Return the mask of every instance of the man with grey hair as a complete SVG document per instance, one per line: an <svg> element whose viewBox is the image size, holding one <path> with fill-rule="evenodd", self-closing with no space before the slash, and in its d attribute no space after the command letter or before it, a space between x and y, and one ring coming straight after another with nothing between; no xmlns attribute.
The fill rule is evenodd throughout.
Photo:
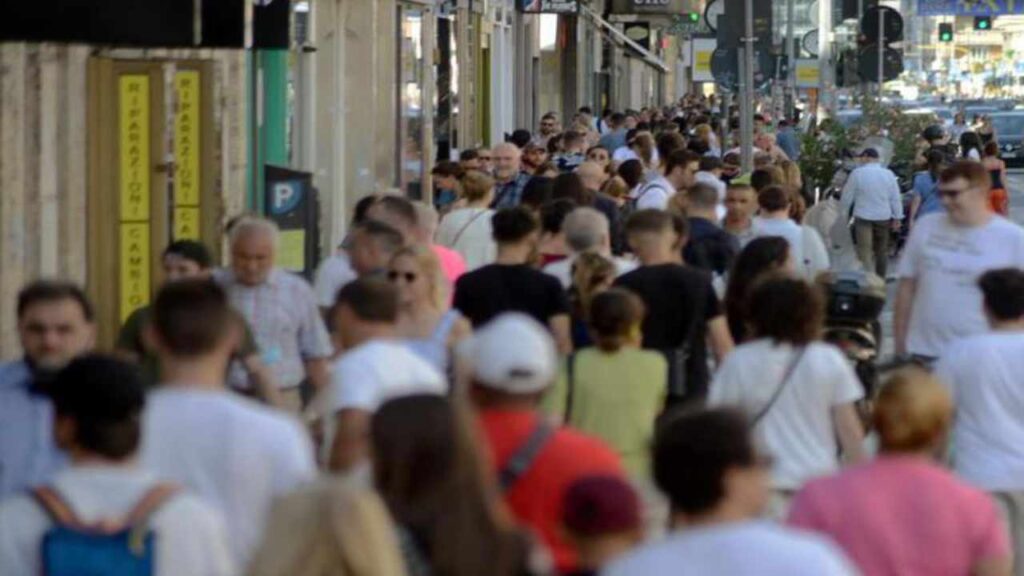
<svg viewBox="0 0 1024 576"><path fill-rule="evenodd" d="M571 251L569 257L550 264L543 268L544 272L557 278L564 288L568 289L572 283L572 272L575 259L582 253L597 253L612 261L616 267L618 276L637 268L633 262L612 256L610 226L604 214L594 208L582 207L574 210L565 218L562 228L567 246Z"/></svg>
<svg viewBox="0 0 1024 576"><path fill-rule="evenodd" d="M318 310L316 297L309 285L298 276L276 267L275 262L279 234L276 224L264 218L244 217L236 222L229 231L231 266L216 272L214 278L225 290L232 305L246 318L254 333L265 364L272 370L281 390L281 400L285 408L296 413L301 411L303 404L300 386L307 379L317 391L328 383L328 359L333 353L331 341ZM234 366L228 382L234 388L245 390L248 384L243 371Z"/></svg>
<svg viewBox="0 0 1024 576"><path fill-rule="evenodd" d="M493 209L510 208L520 204L523 191L531 176L521 169L521 150L513 144L507 143L500 143L492 149L493 174L495 181L495 199L492 205Z"/></svg>

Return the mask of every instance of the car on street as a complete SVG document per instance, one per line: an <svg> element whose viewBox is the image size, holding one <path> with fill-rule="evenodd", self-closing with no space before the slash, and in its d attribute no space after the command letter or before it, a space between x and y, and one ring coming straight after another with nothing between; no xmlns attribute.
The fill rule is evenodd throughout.
<svg viewBox="0 0 1024 576"><path fill-rule="evenodd" d="M1015 111L995 112L990 115L996 134L1002 157L1008 166L1024 166L1024 110L1013 110Z"/></svg>

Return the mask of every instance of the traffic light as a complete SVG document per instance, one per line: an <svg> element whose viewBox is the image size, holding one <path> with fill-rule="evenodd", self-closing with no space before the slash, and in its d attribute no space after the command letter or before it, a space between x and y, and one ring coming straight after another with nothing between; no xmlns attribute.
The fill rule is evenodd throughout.
<svg viewBox="0 0 1024 576"><path fill-rule="evenodd" d="M695 24L699 23L701 19L701 14L698 12L692 11L687 13L687 19L690 23Z"/></svg>
<svg viewBox="0 0 1024 576"><path fill-rule="evenodd" d="M948 43L953 41L954 34L953 27L952 23L939 23L939 42Z"/></svg>
<svg viewBox="0 0 1024 576"><path fill-rule="evenodd" d="M974 16L974 29L981 31L988 31L992 29L992 24L993 24L991 16Z"/></svg>

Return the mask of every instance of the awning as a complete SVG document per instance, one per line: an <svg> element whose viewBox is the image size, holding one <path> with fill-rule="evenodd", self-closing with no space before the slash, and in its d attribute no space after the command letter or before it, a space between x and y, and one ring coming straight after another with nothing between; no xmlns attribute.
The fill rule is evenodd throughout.
<svg viewBox="0 0 1024 576"><path fill-rule="evenodd" d="M580 9L593 19L599 29L603 29L612 41L629 48L635 52L642 58L644 62L663 73L667 73L669 69L665 62L650 51L644 48L627 36L614 25L603 18L595 11L585 4L580 3Z"/></svg>

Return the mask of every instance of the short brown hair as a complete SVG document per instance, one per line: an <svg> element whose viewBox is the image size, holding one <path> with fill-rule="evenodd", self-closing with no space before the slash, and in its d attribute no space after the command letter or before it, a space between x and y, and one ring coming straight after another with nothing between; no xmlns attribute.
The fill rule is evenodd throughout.
<svg viewBox="0 0 1024 576"><path fill-rule="evenodd" d="M183 358L198 357L212 352L224 339L236 321L224 290L212 281L204 279L185 279L165 284L158 293L152 307L152 324L161 343L172 356Z"/></svg>
<svg viewBox="0 0 1024 576"><path fill-rule="evenodd" d="M818 338L822 330L825 313L825 302L820 288L803 280L779 273L772 273L756 284L751 293L748 310L751 325L756 336L797 345L806 345Z"/></svg>
<svg viewBox="0 0 1024 576"><path fill-rule="evenodd" d="M874 423L880 437L880 447L883 452L919 452L923 450L937 448L950 428L953 415L953 401L948 391L931 375L920 369L905 369L893 375L880 390L874 408Z"/></svg>
<svg viewBox="0 0 1024 576"><path fill-rule="evenodd" d="M645 313L645 307L642 300L635 294L628 290L620 288L613 288L595 295L590 304L589 315L589 322L597 347L601 350L607 352L615 352L621 349L628 341L633 331L643 320Z"/></svg>
<svg viewBox="0 0 1024 576"><path fill-rule="evenodd" d="M653 209L644 209L636 212L630 216L626 223L625 230L627 236L635 234L650 233L660 233L674 230L674 225L672 215L665 211Z"/></svg>
<svg viewBox="0 0 1024 576"><path fill-rule="evenodd" d="M968 160L963 160L955 163L944 170L941 174L939 179L941 183L948 183L959 179L963 179L967 181L970 187L988 190L991 186L991 176L980 163Z"/></svg>
<svg viewBox="0 0 1024 576"><path fill-rule="evenodd" d="M476 170L470 170L465 173L461 179L462 191L463 198L469 202L475 202L483 199L494 189L495 183L493 178L482 171Z"/></svg>
<svg viewBox="0 0 1024 576"><path fill-rule="evenodd" d="M770 212L775 212L788 209L791 204L790 195L787 189L781 186L773 185L763 189L758 194L758 204L761 209Z"/></svg>
<svg viewBox="0 0 1024 576"><path fill-rule="evenodd" d="M391 283L380 278L366 277L356 279L342 287L337 294L335 302L335 309L344 305L351 309L355 316L364 321L373 322L392 323L396 321L398 316L398 295L396 287Z"/></svg>
<svg viewBox="0 0 1024 576"><path fill-rule="evenodd" d="M701 157L692 151L683 149L679 149L672 152L665 160L665 175L671 174L677 168L684 168L693 163L699 163Z"/></svg>

